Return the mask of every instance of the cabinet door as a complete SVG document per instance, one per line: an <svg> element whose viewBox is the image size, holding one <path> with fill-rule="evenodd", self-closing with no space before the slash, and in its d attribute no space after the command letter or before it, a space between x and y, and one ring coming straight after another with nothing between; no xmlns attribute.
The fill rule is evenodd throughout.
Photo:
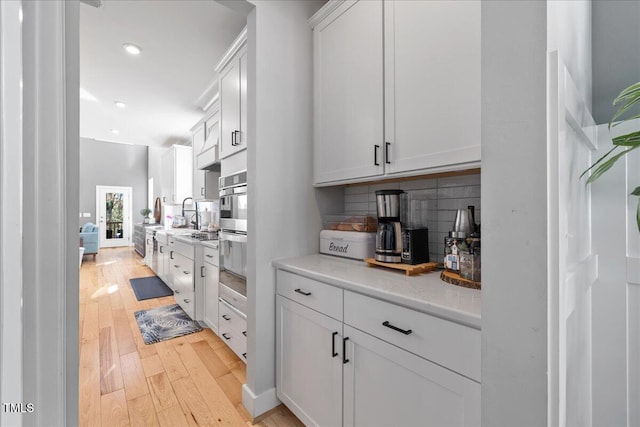
<svg viewBox="0 0 640 427"><path fill-rule="evenodd" d="M183 200L188 197L192 197L193 171L193 151L191 147L179 146L174 146L175 154L175 173L174 180L176 199L176 203L182 203Z"/></svg>
<svg viewBox="0 0 640 427"><path fill-rule="evenodd" d="M480 155L480 2L466 1L400 1L385 1L385 142L385 152L389 155L385 160L386 174L394 174L432 168L434 172L465 167L479 167Z"/></svg>
<svg viewBox="0 0 640 427"><path fill-rule="evenodd" d="M204 267L204 321L214 332L218 333L218 296L219 274L219 269L217 267L205 262Z"/></svg>
<svg viewBox="0 0 640 427"><path fill-rule="evenodd" d="M345 357L350 361L344 365L344 426L438 426L474 426L480 424L480 384L401 349L344 324L344 336L348 337Z"/></svg>
<svg viewBox="0 0 640 427"><path fill-rule="evenodd" d="M320 183L375 176L383 173L383 21L381 0L363 0L355 2L345 2L314 29L314 182Z"/></svg>
<svg viewBox="0 0 640 427"><path fill-rule="evenodd" d="M219 150L221 159L227 157L237 151L236 146L237 135L240 131L240 63L236 57L221 71L219 83L220 101L220 131L221 133Z"/></svg>
<svg viewBox="0 0 640 427"><path fill-rule="evenodd" d="M167 252L166 245L158 241L158 253L157 268L156 275L162 279L166 284L166 278L165 267Z"/></svg>
<svg viewBox="0 0 640 427"><path fill-rule="evenodd" d="M175 295L175 300L192 319L195 319L195 309L194 292L193 261L190 259L178 253L174 252L174 258L172 262L173 276L173 282Z"/></svg>
<svg viewBox="0 0 640 427"><path fill-rule="evenodd" d="M278 397L306 426L342 426L342 324L338 321L278 295L276 301L276 388Z"/></svg>
<svg viewBox="0 0 640 427"><path fill-rule="evenodd" d="M205 126L203 125L197 128L193 133L192 138L192 158L193 170L192 197L197 200L204 198L205 190L205 171L197 168L197 157L201 152L205 150Z"/></svg>
<svg viewBox="0 0 640 427"><path fill-rule="evenodd" d="M175 152L173 148L170 148L165 151L162 156L161 186L162 200L164 203L171 204L176 203L176 198L174 182L175 170Z"/></svg>

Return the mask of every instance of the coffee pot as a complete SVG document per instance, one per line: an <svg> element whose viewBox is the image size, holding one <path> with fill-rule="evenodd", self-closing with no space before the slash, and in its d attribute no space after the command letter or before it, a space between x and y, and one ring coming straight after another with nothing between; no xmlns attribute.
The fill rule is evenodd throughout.
<svg viewBox="0 0 640 427"><path fill-rule="evenodd" d="M376 204L378 220L378 229L376 237L376 246L375 259L382 262L399 263L402 261L402 239L400 219L400 195L405 192L402 190L378 190L376 193Z"/></svg>

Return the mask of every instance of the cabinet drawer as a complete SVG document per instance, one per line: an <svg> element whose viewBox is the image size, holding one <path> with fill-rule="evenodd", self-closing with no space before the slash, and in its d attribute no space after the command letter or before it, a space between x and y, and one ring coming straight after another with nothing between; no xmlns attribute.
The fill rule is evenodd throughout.
<svg viewBox="0 0 640 427"><path fill-rule="evenodd" d="M195 293L191 291L192 292L184 292L182 291L173 295L176 301L190 318L194 320L195 312Z"/></svg>
<svg viewBox="0 0 640 427"><path fill-rule="evenodd" d="M173 251L178 253L192 260L194 259L194 247L188 244L178 241L174 241L173 246Z"/></svg>
<svg viewBox="0 0 640 427"><path fill-rule="evenodd" d="M294 274L282 270L278 270L277 275L277 293L281 295L338 320L342 320L343 316L343 290L339 288Z"/></svg>
<svg viewBox="0 0 640 427"><path fill-rule="evenodd" d="M373 298L348 291L344 291L344 303L345 323L424 358L425 358L479 382L480 378L480 350L481 340L480 331L475 329Z"/></svg>
<svg viewBox="0 0 640 427"><path fill-rule="evenodd" d="M219 266L219 253L217 249L215 249L208 247L203 246L203 258L204 262L209 263L215 266Z"/></svg>
<svg viewBox="0 0 640 427"><path fill-rule="evenodd" d="M240 337L246 340L246 334L247 325L246 318L243 316L236 310L228 305L225 301L221 300L219 303L219 316L218 325L220 333L228 332L230 335Z"/></svg>

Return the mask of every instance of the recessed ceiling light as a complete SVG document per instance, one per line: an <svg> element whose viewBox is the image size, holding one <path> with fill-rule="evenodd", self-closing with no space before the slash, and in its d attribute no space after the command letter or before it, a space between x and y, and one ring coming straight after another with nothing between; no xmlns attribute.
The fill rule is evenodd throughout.
<svg viewBox="0 0 640 427"><path fill-rule="evenodd" d="M123 47L129 54L134 55L138 55L141 53L141 49L139 46L129 43L127 43L123 45Z"/></svg>
<svg viewBox="0 0 640 427"><path fill-rule="evenodd" d="M119 134L120 132L116 129L111 129L111 133L115 134Z"/></svg>
<svg viewBox="0 0 640 427"><path fill-rule="evenodd" d="M126 104L124 102L118 101L114 101L115 105L119 108L126 108Z"/></svg>

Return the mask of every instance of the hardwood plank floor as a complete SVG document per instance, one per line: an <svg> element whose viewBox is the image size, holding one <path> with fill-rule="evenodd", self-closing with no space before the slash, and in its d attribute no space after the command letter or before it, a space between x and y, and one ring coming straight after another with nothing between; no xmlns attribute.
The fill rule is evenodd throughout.
<svg viewBox="0 0 640 427"><path fill-rule="evenodd" d="M246 367L213 331L206 329L198 333L150 345L144 344L133 312L176 303L172 296L142 301L137 301L129 283L129 278L150 276L154 273L144 265L132 247L101 249L95 259L90 256L84 258L80 272L80 388L79 415L80 425L89 427L126 425L137 426L251 426L251 417L241 403L242 385L246 380ZM303 425L287 408L282 405L254 425L286 427Z"/></svg>

